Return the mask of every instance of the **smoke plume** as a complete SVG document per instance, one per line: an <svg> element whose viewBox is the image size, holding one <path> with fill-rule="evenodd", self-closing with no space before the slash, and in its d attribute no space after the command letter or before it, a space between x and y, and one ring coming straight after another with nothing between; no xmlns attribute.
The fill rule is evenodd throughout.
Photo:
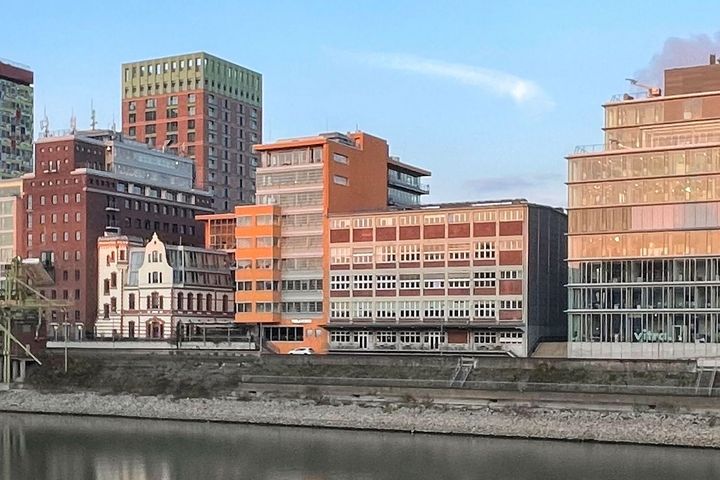
<svg viewBox="0 0 720 480"><path fill-rule="evenodd" d="M686 38L671 37L666 40L661 52L654 55L648 65L635 73L635 78L645 83L661 86L663 78L664 69L707 64L710 54L716 53L720 54L720 31L712 36L705 34L697 35Z"/></svg>

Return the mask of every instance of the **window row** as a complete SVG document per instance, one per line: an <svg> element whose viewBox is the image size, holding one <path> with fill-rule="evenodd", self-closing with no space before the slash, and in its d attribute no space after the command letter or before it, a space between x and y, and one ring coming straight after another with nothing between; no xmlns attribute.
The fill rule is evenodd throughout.
<svg viewBox="0 0 720 480"><path fill-rule="evenodd" d="M359 264L409 262L418 262L422 260L426 262L450 260L449 261L467 260L471 258L478 259L494 259L496 255L496 241L483 241L474 243L452 244L427 244L423 245L417 244L392 244L374 247L360 247L356 248L344 247L332 247L330 252L331 264ZM514 247L516 244L508 244L504 246Z"/></svg>
<svg viewBox="0 0 720 480"><path fill-rule="evenodd" d="M394 290L398 288L402 290L433 289L458 289L474 287L479 288L495 288L498 271L493 270L486 271L441 273L426 273L422 275L418 274L357 274L353 275L347 274L332 274L330 280L330 290L337 291L362 290ZM515 280L524 278L522 269L505 269L499 271L499 280Z"/></svg>
<svg viewBox="0 0 720 480"><path fill-rule="evenodd" d="M522 299L515 299L506 300L429 300L421 301L417 300L397 301L392 300L360 301L334 300L330 302L330 317L334 319L355 319L410 318L470 318L472 312L474 318L495 318L497 310L522 310Z"/></svg>
<svg viewBox="0 0 720 480"><path fill-rule="evenodd" d="M395 226L396 224L402 226L447 224L466 223L472 221L477 223L501 221L516 221L524 219L524 209L504 209L500 210L486 210L471 212L432 213L407 215L367 217L337 218L331 219L330 225L332 229L363 228Z"/></svg>

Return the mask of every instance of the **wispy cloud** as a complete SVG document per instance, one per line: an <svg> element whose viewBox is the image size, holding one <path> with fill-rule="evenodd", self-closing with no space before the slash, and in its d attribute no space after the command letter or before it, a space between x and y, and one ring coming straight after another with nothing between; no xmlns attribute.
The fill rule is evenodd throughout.
<svg viewBox="0 0 720 480"><path fill-rule="evenodd" d="M502 71L465 64L452 63L420 57L415 55L382 53L351 53L350 55L357 60L372 66L436 77L445 78L464 84L476 87L496 95L510 97L516 104L540 104L546 107L551 107L555 104L536 82Z"/></svg>
<svg viewBox="0 0 720 480"><path fill-rule="evenodd" d="M463 183L464 190L474 198L494 198L498 199L505 198L525 198L531 201L556 206L564 206L567 202L567 196L564 183L565 179L563 175L552 173L527 173L529 174L486 177L467 180Z"/></svg>

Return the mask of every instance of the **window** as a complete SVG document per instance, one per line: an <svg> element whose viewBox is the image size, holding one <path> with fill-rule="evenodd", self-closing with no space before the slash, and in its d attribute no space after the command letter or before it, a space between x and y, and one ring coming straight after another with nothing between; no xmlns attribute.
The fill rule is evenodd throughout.
<svg viewBox="0 0 720 480"><path fill-rule="evenodd" d="M128 309L131 310L135 310L136 306L135 304L136 298L134 293L130 293L128 297Z"/></svg>
<svg viewBox="0 0 720 480"><path fill-rule="evenodd" d="M395 290L397 287L397 279L396 275L378 275L376 278L376 289L381 290Z"/></svg>
<svg viewBox="0 0 720 480"><path fill-rule="evenodd" d="M288 341L299 342L303 341L303 327L264 327L263 331L263 335L266 340L273 341Z"/></svg>
<svg viewBox="0 0 720 480"><path fill-rule="evenodd" d="M495 242L479 242L476 244L475 255L475 259L495 259Z"/></svg>
<svg viewBox="0 0 720 480"><path fill-rule="evenodd" d="M474 313L476 318L496 318L496 302L493 300L482 300L480 301L476 301L474 307L475 312Z"/></svg>
<svg viewBox="0 0 720 480"><path fill-rule="evenodd" d="M373 306L372 302L368 301L358 301L353 303L353 318L373 318Z"/></svg>
<svg viewBox="0 0 720 480"><path fill-rule="evenodd" d="M521 310L522 308L522 300L500 300L500 309L505 310Z"/></svg>
<svg viewBox="0 0 720 480"><path fill-rule="evenodd" d="M518 239L514 240L504 240L500 241L498 246L499 250L522 250L522 241Z"/></svg>
<svg viewBox="0 0 720 480"><path fill-rule="evenodd" d="M350 248L339 248L335 247L330 249L331 264L350 264Z"/></svg>
<svg viewBox="0 0 720 480"><path fill-rule="evenodd" d="M445 289L445 281L444 272L439 274L425 274L424 279L423 286L424 284L424 289Z"/></svg>
<svg viewBox="0 0 720 480"><path fill-rule="evenodd" d="M470 288L470 284L471 282L469 273L449 273L448 284L448 288L455 289L465 289Z"/></svg>
<svg viewBox="0 0 720 480"><path fill-rule="evenodd" d="M355 218L353 221L353 227L356 228L371 228L373 225L373 219L371 218Z"/></svg>
<svg viewBox="0 0 720 480"><path fill-rule="evenodd" d="M344 155L337 153L333 153L333 160L338 163L344 164L348 164L348 157Z"/></svg>
<svg viewBox="0 0 720 480"><path fill-rule="evenodd" d="M467 223L468 221L468 215L465 211L461 213L452 213L448 215L448 223Z"/></svg>
<svg viewBox="0 0 720 480"><path fill-rule="evenodd" d="M410 331L402 331L399 336L401 344L421 344L421 336L420 332Z"/></svg>
<svg viewBox="0 0 720 480"><path fill-rule="evenodd" d="M351 333L346 331L331 331L330 334L330 342L334 344L351 343Z"/></svg>
<svg viewBox="0 0 720 480"><path fill-rule="evenodd" d="M424 260L425 262L436 261L445 261L445 245L441 244L429 244L423 246Z"/></svg>
<svg viewBox="0 0 720 480"><path fill-rule="evenodd" d="M420 262L420 249L418 244L404 244L400 246L400 262Z"/></svg>
<svg viewBox="0 0 720 480"><path fill-rule="evenodd" d="M429 301L423 301L424 307L424 316L427 318L445 318L445 301L441 300L433 300Z"/></svg>
<svg viewBox="0 0 720 480"><path fill-rule="evenodd" d="M353 275L353 290L373 290L373 276L368 274L364 274L360 275Z"/></svg>
<svg viewBox="0 0 720 480"><path fill-rule="evenodd" d="M238 281L235 286L237 291L248 291L252 290L252 282L250 281Z"/></svg>
<svg viewBox="0 0 720 480"><path fill-rule="evenodd" d="M330 289L336 291L346 291L350 290L350 275L332 275L330 279Z"/></svg>
<svg viewBox="0 0 720 480"><path fill-rule="evenodd" d="M448 247L448 260L452 261L461 260L468 260L470 257L470 244L449 244Z"/></svg>
<svg viewBox="0 0 720 480"><path fill-rule="evenodd" d="M496 211L492 210L485 210L481 211L475 212L474 217L475 222L496 222Z"/></svg>
<svg viewBox="0 0 720 480"><path fill-rule="evenodd" d="M373 261L373 248L357 248L353 250L353 264L371 264Z"/></svg>
<svg viewBox="0 0 720 480"><path fill-rule="evenodd" d="M496 284L496 275L495 271L479 271L474 273L474 284L475 288L495 288Z"/></svg>
<svg viewBox="0 0 720 480"><path fill-rule="evenodd" d="M377 263L396 263L396 245L386 245L384 246L377 247Z"/></svg>
<svg viewBox="0 0 720 480"><path fill-rule="evenodd" d="M440 215L425 215L423 220L425 225L436 224L444 224L446 219L446 215L442 214L438 214Z"/></svg>
<svg viewBox="0 0 720 480"><path fill-rule="evenodd" d="M399 225L404 226L409 226L418 225L419 223L419 216L417 215L407 215L403 216L399 216Z"/></svg>
<svg viewBox="0 0 720 480"><path fill-rule="evenodd" d="M330 301L330 314L331 318L343 318L347 319L350 318L350 301Z"/></svg>
<svg viewBox="0 0 720 480"><path fill-rule="evenodd" d="M500 221L513 221L522 220L524 216L523 214L523 210L513 209L511 210L501 210L499 216Z"/></svg>
<svg viewBox="0 0 720 480"><path fill-rule="evenodd" d="M116 272L112 272L110 278L110 287L113 288L117 288L117 274Z"/></svg>
<svg viewBox="0 0 720 480"><path fill-rule="evenodd" d="M334 229L345 229L350 227L350 220L348 219L332 219L331 222L331 228Z"/></svg>
<svg viewBox="0 0 720 480"><path fill-rule="evenodd" d="M349 181L347 177L339 175L334 175L333 178L333 182L336 184L344 186L348 186L349 185Z"/></svg>
<svg viewBox="0 0 720 480"><path fill-rule="evenodd" d="M378 301L375 306L376 314L375 313L376 318L383 318L392 319L396 318L396 301Z"/></svg>
<svg viewBox="0 0 720 480"><path fill-rule="evenodd" d="M470 300L450 300L449 303L448 308L449 318L470 318Z"/></svg>
<svg viewBox="0 0 720 480"><path fill-rule="evenodd" d="M500 273L500 279L522 279L523 277L523 270L519 270L515 269L517 270L501 270Z"/></svg>
<svg viewBox="0 0 720 480"><path fill-rule="evenodd" d="M420 317L420 301L399 301L398 304L399 317L402 319L406 319L411 318L415 319Z"/></svg>
<svg viewBox="0 0 720 480"><path fill-rule="evenodd" d="M497 344L497 336L495 332L476 331L474 334L474 344Z"/></svg>
<svg viewBox="0 0 720 480"><path fill-rule="evenodd" d="M400 274L399 277L400 290L419 290L421 282L420 278L420 274Z"/></svg>

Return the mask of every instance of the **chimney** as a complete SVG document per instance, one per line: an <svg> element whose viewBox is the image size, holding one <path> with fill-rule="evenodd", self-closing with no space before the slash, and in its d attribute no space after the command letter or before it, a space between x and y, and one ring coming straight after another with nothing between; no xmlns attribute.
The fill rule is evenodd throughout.
<svg viewBox="0 0 720 480"><path fill-rule="evenodd" d="M709 58L709 62L712 66L713 65L717 63L716 59L716 55L714 54L710 54Z"/></svg>

